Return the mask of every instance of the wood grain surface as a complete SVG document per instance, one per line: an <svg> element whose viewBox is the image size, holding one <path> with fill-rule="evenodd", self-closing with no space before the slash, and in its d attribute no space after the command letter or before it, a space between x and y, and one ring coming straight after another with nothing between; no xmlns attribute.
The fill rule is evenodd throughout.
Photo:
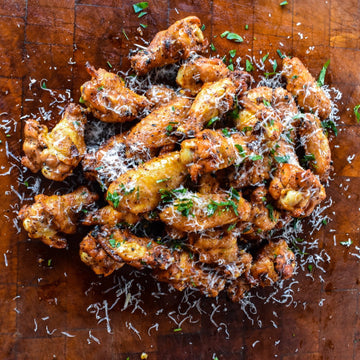
<svg viewBox="0 0 360 360"><path fill-rule="evenodd" d="M360 359L359 247L360 207L360 127L356 122L352 108L360 102L360 4L358 0L288 0L288 5L280 6L281 0L149 0L148 14L139 20L132 8L132 2L121 0L0 0L0 187L0 359L140 359L141 353L148 353L148 359L281 359L285 360ZM21 141L24 116L53 109L51 124L59 119L51 94L40 86L42 82L60 98L68 99L68 88L76 102L79 97L79 86L89 78L83 66L87 60L97 67L108 69L107 61L113 65L112 71L129 69L128 53L135 43L143 44L137 29L140 22L149 26L143 30L143 38L147 40L176 20L191 14L197 15L206 25L205 34L218 50L211 55L223 55L235 48L244 65L246 55L259 58L268 53L280 63L276 50L299 57L316 77L328 58L331 62L324 82L339 89L343 95L339 103L339 134L331 142L334 164L333 180L326 190L334 205L326 212L333 220L314 235L323 254L327 253L332 260L319 264L325 271L315 267L311 273L306 268L298 274L292 287L293 301L282 304L255 300L257 310L231 303L224 294L218 300L191 298L192 308L185 316L186 305L180 305L183 294L168 291L167 286L161 285L162 295L157 298L158 287L150 277L140 278L130 270L122 269L114 276L100 280L80 260L78 254L79 239L73 237L68 250L50 249L38 241L28 239L24 231L18 231L13 221L20 202L18 194L27 194L25 186L17 181L20 176L32 186L38 177L8 163L17 164L8 151L16 157L21 154ZM244 43L236 44L218 36L227 29L244 37ZM128 287L133 299L126 309L126 293L119 294L119 281ZM340 244L349 239L353 242L349 248ZM141 309L135 307L134 299L138 299ZM197 303L206 313L199 314ZM265 290L262 295L267 296L271 290ZM41 179L42 186L50 184ZM140 285L144 289L138 296Z"/></svg>

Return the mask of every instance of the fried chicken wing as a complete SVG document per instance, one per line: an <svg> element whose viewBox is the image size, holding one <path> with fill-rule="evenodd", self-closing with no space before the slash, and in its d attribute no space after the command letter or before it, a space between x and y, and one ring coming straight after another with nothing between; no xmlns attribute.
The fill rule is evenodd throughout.
<svg viewBox="0 0 360 360"><path fill-rule="evenodd" d="M88 213L86 215L82 221L82 224L87 226L96 225L106 225L112 227L116 226L117 224L124 223L131 224L135 225L140 219L138 216L131 213L127 211L120 210L120 211L114 209L110 204L104 207Z"/></svg>
<svg viewBox="0 0 360 360"><path fill-rule="evenodd" d="M159 107L152 112L132 128L126 139L126 144L128 148L128 157L132 154L143 154L144 152L149 153L154 156L159 148L174 144L179 140L175 135L176 128L184 122L191 105L191 100L183 97L179 97L174 99L167 104Z"/></svg>
<svg viewBox="0 0 360 360"><path fill-rule="evenodd" d="M89 191L86 187L81 187L73 192L62 196L56 195L48 196L41 194L35 196L35 202L31 205L24 205L19 212L19 217L23 222L24 229L27 231L30 238L40 239L46 244L52 247L59 248L65 248L67 245L67 239L61 234L75 234L78 226L78 220L81 214L82 209L86 209L98 199L98 195Z"/></svg>
<svg viewBox="0 0 360 360"><path fill-rule="evenodd" d="M192 136L198 133L212 118L219 117L219 118L234 107L234 99L237 92L242 91L247 88L246 77L242 72L232 72L230 77L224 78L215 82L204 84L195 99L190 109L185 123L178 127L178 132L185 134L187 136Z"/></svg>
<svg viewBox="0 0 360 360"><path fill-rule="evenodd" d="M162 106L169 103L169 102L177 97L177 96L176 92L172 89L164 85L153 85L146 91L145 95L154 107L155 108Z"/></svg>
<svg viewBox="0 0 360 360"><path fill-rule="evenodd" d="M206 129L196 134L195 138L186 140L182 142L180 155L182 161L188 165L188 169L193 181L196 181L198 175L208 173L226 168L234 164L240 164L250 152L247 147L248 138L236 133L229 136L225 136L220 132L208 129Z"/></svg>
<svg viewBox="0 0 360 360"><path fill-rule="evenodd" d="M67 177L72 174L73 169L78 165L84 155L86 148L84 140L84 129L87 119L85 114L80 106L71 103L66 107L61 119L56 125L50 133L46 125L41 125L35 120L28 120L25 125L24 134L24 141L23 148L25 155L22 159L22 164L27 167L33 172L37 172L41 169L42 174L48 179L58 181L62 181Z"/></svg>
<svg viewBox="0 0 360 360"><path fill-rule="evenodd" d="M116 261L102 248L101 244L97 243L94 237L88 234L80 243L80 250L79 252L81 260L94 271L95 274L107 276L119 269L126 263L124 262Z"/></svg>
<svg viewBox="0 0 360 360"><path fill-rule="evenodd" d="M98 232L89 234L88 237L99 243L102 247L115 261L124 262L132 266L140 269L146 267L154 270L154 275L158 280L167 282L171 284L177 289L181 291L187 287L196 287L205 294L211 296L215 296L224 288L225 282L222 278L215 279L213 274L206 272L192 260L188 252L184 251L172 250L167 246L157 243L149 238L139 237L134 235L127 230L121 230L117 228L110 228L104 227Z"/></svg>
<svg viewBox="0 0 360 360"><path fill-rule="evenodd" d="M228 77L230 71L221 59L213 58L198 57L191 60L184 64L179 68L178 73L176 79L177 84L187 91L184 92L190 95L196 95L200 90L203 84L206 83L215 82L223 78Z"/></svg>
<svg viewBox="0 0 360 360"><path fill-rule="evenodd" d="M191 53L204 51L208 47L208 42L204 37L200 28L201 24L200 19L194 16L191 16L180 20L171 25L168 29L157 33L146 49L140 51L131 57L131 66L139 76L144 75L152 69L175 63L182 59L187 59Z"/></svg>
<svg viewBox="0 0 360 360"><path fill-rule="evenodd" d="M273 89L266 87L258 87L247 91L240 97L240 103L244 109L240 111L237 117L235 118L236 128L248 134L254 131L260 131L260 133L264 135L264 139L267 140L274 141L278 139L283 129L283 125L277 111L273 108L271 103L273 98Z"/></svg>
<svg viewBox="0 0 360 360"><path fill-rule="evenodd" d="M82 101L91 111L95 117L104 122L110 122L121 123L133 120L139 116L143 110L150 107L151 103L146 97L139 95L126 87L124 81L116 74L108 72L100 68L97 70L88 63L86 63L86 68L92 79L83 84L80 89Z"/></svg>
<svg viewBox="0 0 360 360"><path fill-rule="evenodd" d="M98 181L103 188L107 188L111 182L117 179L120 175L129 170L129 167L135 162L125 157L126 150L125 139L126 135L122 133L112 137L103 144L95 151L90 150L85 155L82 164L85 176L90 180L94 181Z"/></svg>
<svg viewBox="0 0 360 360"><path fill-rule="evenodd" d="M309 216L313 210L315 206L325 199L326 195L324 187L321 184L318 179L310 170L306 170L294 165L285 163L281 165L275 173L269 187L269 192L276 202L278 208L286 210L290 212L291 216L296 217L302 217Z"/></svg>
<svg viewBox="0 0 360 360"><path fill-rule="evenodd" d="M301 107L307 112L312 112L317 113L320 118L324 119L328 118L331 112L331 104L330 100L326 95L323 89L319 87L314 78L300 60L296 57L291 58L285 57L283 60L283 68L282 73L286 79L287 83L287 89L291 94L295 96L298 104Z"/></svg>
<svg viewBox="0 0 360 360"><path fill-rule="evenodd" d="M107 194L107 199L112 206L118 210L127 210L134 214L144 213L155 209L161 199L160 189L172 190L179 186L184 180L187 172L186 167L181 161L179 152L172 152L153 159L123 174L109 186Z"/></svg>
<svg viewBox="0 0 360 360"><path fill-rule="evenodd" d="M305 157L308 158L308 164L312 171L319 176L321 181L327 181L331 168L331 152L328 140L322 128L320 120L317 116L310 114L306 114L302 119L298 128L298 133L300 137L300 141L305 150Z"/></svg>
<svg viewBox="0 0 360 360"><path fill-rule="evenodd" d="M182 194L171 204L164 208L160 214L160 218L164 223L172 226L178 229L189 232L195 232L229 224L240 220L245 221L249 219L250 211L250 204L239 195L232 197L231 194L208 194L204 195L196 193L187 192Z"/></svg>
<svg viewBox="0 0 360 360"><path fill-rule="evenodd" d="M205 263L214 263L220 265L224 265L236 261L238 255L239 249L237 245L237 237L231 232L211 229L200 233L190 233L188 239L191 250L199 254L199 261Z"/></svg>

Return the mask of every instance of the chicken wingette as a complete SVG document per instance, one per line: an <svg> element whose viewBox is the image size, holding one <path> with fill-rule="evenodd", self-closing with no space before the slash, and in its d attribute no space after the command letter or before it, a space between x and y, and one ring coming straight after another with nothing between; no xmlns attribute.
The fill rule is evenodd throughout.
<svg viewBox="0 0 360 360"><path fill-rule="evenodd" d="M213 194L209 194L203 195L198 193L184 192L177 193L177 198L169 205L164 208L160 214L160 218L165 224L173 226L174 228L188 232L195 232L229 224L239 221L248 221L250 213L250 204L236 191L233 188L231 193Z"/></svg>
<svg viewBox="0 0 360 360"><path fill-rule="evenodd" d="M269 193L276 201L276 206L281 209L289 211L292 217L302 217L309 216L316 206L325 199L326 195L325 190L316 176L309 170L305 170L295 165L286 163L280 165L276 171L274 177L269 186Z"/></svg>
<svg viewBox="0 0 360 360"><path fill-rule="evenodd" d="M230 76L211 83L207 83L203 85L200 91L197 95L190 109L186 120L177 130L178 132L187 136L195 136L211 119L218 118L234 108L235 100L235 95L247 89L247 82L248 78L242 71L233 71Z"/></svg>
<svg viewBox="0 0 360 360"><path fill-rule="evenodd" d="M305 114L301 120L298 129L298 133L300 137L300 144L304 147L305 153L305 160L313 173L319 175L321 181L327 181L331 168L331 152L328 139L324 133L320 120L317 116L310 114Z"/></svg>
<svg viewBox="0 0 360 360"><path fill-rule="evenodd" d="M208 47L208 42L204 37L200 28L201 24L200 19L194 16L191 16L180 20L171 25L168 29L157 33L146 49L140 51L131 57L131 65L137 75L144 75L152 69L175 63L182 59L187 59L192 53L204 51Z"/></svg>
<svg viewBox="0 0 360 360"><path fill-rule="evenodd" d="M40 170L45 177L51 180L62 181L71 174L84 156L86 149L84 138L84 130L87 119L84 111L80 106L70 103L65 109L60 122L55 125L50 133L46 125L41 125L35 120L30 120L26 121L24 132L24 141L23 148L25 155L21 160L22 164L35 173Z"/></svg>
<svg viewBox="0 0 360 360"><path fill-rule="evenodd" d="M192 258L188 251L172 249L165 245L157 243L149 238L143 237L137 237L127 230L123 230L116 228L103 227L98 231L92 231L86 238L88 242L92 239L95 243L99 243L106 252L116 261L120 263L124 262L131 266L140 269L146 267L154 270L154 275L158 280L167 282L171 284L177 289L181 291L187 287L195 287L208 296L216 296L225 287L225 280L219 277L215 278L214 274L204 271ZM95 259L89 261L86 257L81 254L88 264L94 268Z"/></svg>
<svg viewBox="0 0 360 360"><path fill-rule="evenodd" d="M195 95L199 92L201 88L204 83L215 82L223 78L228 77L230 71L221 59L217 58L212 58L198 57L191 60L182 65L179 69L176 79L177 84L183 88L188 95Z"/></svg>
<svg viewBox="0 0 360 360"><path fill-rule="evenodd" d="M122 123L133 120L139 116L143 110L149 108L151 105L150 101L144 96L139 95L126 87L124 81L116 74L112 73L100 68L97 70L88 63L86 63L86 68L92 79L81 86L81 100L90 110L95 117L104 122Z"/></svg>
<svg viewBox="0 0 360 360"><path fill-rule="evenodd" d="M287 83L287 90L296 98L298 105L306 111L316 113L322 119L328 118L331 112L331 101L326 95L323 89L319 87L314 78L300 60L296 57L291 58L285 57L283 60L283 68L282 73L286 79Z"/></svg>
<svg viewBox="0 0 360 360"><path fill-rule="evenodd" d="M67 241L63 234L75 234L78 226L78 221L83 209L87 209L98 199L98 195L89 191L86 187L81 187L73 192L62 196L56 195L48 196L41 194L35 196L35 202L31 205L24 205L19 212L19 217L23 222L24 229L27 231L30 238L40 239L46 244L52 247L59 248L65 248L67 245Z"/></svg>
<svg viewBox="0 0 360 360"><path fill-rule="evenodd" d="M157 150L165 146L174 144L178 141L178 137L175 134L177 127L184 122L191 105L192 100L182 97L174 99L167 104L159 107L152 112L132 128L125 142L128 148L128 156L135 155L141 156L145 153L155 157Z"/></svg>
<svg viewBox="0 0 360 360"><path fill-rule="evenodd" d="M150 211L155 209L159 203L161 199L160 189L172 190L178 187L184 180L187 174L186 165L181 162L179 152L173 152L157 157L123 174L109 186L106 198L113 207L118 210L127 210L134 214L138 214Z"/></svg>

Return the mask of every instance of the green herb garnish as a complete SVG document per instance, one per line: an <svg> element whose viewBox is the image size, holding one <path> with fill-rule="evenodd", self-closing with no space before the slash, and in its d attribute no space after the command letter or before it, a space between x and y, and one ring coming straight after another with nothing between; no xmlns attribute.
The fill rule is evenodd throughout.
<svg viewBox="0 0 360 360"><path fill-rule="evenodd" d="M320 86L320 87L324 85L324 82L327 69L330 63L330 58L324 65L321 71L317 82L318 86Z"/></svg>
<svg viewBox="0 0 360 360"><path fill-rule="evenodd" d="M139 13L140 12L148 7L148 2L138 2L140 3L133 4L133 8L135 13Z"/></svg>

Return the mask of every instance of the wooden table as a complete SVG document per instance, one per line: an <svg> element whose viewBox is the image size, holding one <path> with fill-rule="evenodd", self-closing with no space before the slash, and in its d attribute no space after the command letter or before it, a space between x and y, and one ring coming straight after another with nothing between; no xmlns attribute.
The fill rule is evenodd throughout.
<svg viewBox="0 0 360 360"><path fill-rule="evenodd" d="M142 352L146 352L149 359L282 359L287 360L360 359L359 250L360 203L359 199L360 177L360 128L354 118L353 107L360 102L360 6L357 0L288 0L289 5L280 6L281 0L232 1L228 0L150 0L147 15L139 19L133 10L131 2L118 0L14 0L0 2L0 125L1 201L0 286L0 359L139 359ZM324 63L331 59L325 82L339 89L344 94L339 104L339 135L332 140L334 166L333 179L327 192L334 205L326 212L333 220L314 235L325 258L325 251L331 258L331 262L319 263L326 272L313 268L313 281L306 269L295 276L293 303L287 305L257 302L257 314L250 314L251 322L238 304L232 304L224 295L217 301L202 298L201 307L208 313L200 315L195 306L188 313L191 317L179 314L178 309L183 294L168 293L167 286L161 286L162 295L157 299L152 293L158 292L157 285L150 277L140 280L130 270L121 270L113 277L98 279L78 258L78 239L73 238L68 250L54 250L35 240L29 241L25 233L18 231L13 221L26 188L15 180L19 178L32 186L40 175L33 177L16 166L15 158L21 154L21 137L25 114L39 115L39 108L53 109L52 123L57 121L56 105L49 106L52 96L41 84L68 99L68 88L76 102L79 97L79 86L89 78L84 69L85 60L98 67L108 68L107 61L113 66L112 71L127 70L129 66L128 53L141 40L137 30L139 23L148 24L142 35L148 40L174 21L191 14L199 16L206 26L205 33L217 50L216 54L222 55L235 48L244 65L246 55L260 57L268 53L280 63L276 50L300 57L314 75L318 75ZM136 310L134 301L123 311L126 295L116 296L118 280L128 285L133 300L140 301ZM236 44L218 36L227 30L240 34L246 40L241 44ZM339 244L350 239L354 243L348 248ZM109 322L105 312L118 299L118 303L108 313ZM143 295L137 297L138 286L145 288Z"/></svg>

